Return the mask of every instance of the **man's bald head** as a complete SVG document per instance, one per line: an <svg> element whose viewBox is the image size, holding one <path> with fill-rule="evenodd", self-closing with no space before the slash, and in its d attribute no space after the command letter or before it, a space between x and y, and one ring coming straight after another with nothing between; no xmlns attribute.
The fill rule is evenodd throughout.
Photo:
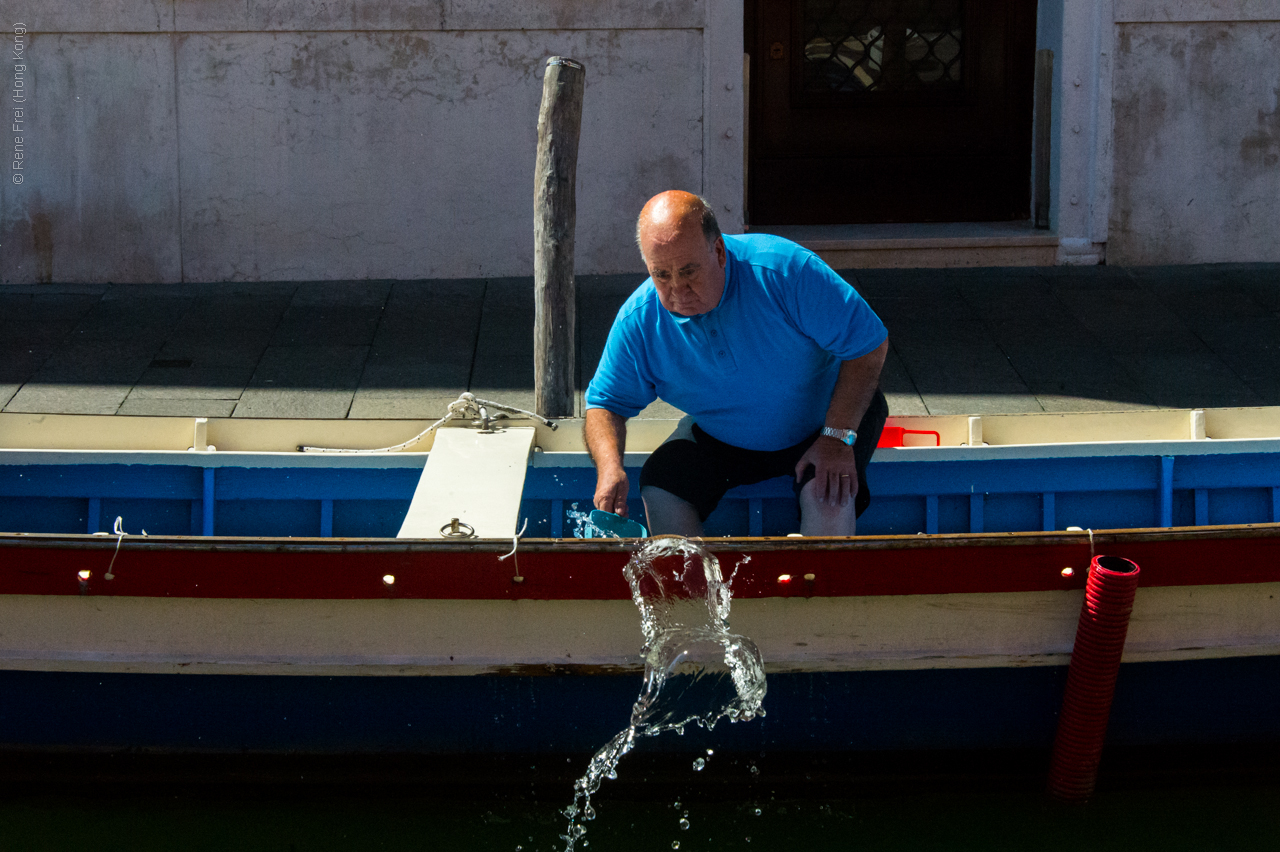
<svg viewBox="0 0 1280 852"><path fill-rule="evenodd" d="M643 257L646 253L645 249L646 237L665 242L693 228L700 229L708 245L714 244L721 234L715 215L710 205L702 198L692 193L679 190L669 190L654 196L645 204L637 220L636 239Z"/></svg>
<svg viewBox="0 0 1280 852"><path fill-rule="evenodd" d="M655 196L644 207L637 222L637 242L662 306L672 313L686 317L707 313L718 305L724 290L727 256L725 244L710 206L698 196L683 191L668 191Z"/></svg>

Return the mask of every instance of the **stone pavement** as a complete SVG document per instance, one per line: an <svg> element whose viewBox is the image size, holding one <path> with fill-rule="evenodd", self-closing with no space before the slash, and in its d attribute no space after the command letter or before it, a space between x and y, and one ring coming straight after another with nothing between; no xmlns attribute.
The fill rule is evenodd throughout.
<svg viewBox="0 0 1280 852"><path fill-rule="evenodd" d="M0 287L0 402L5 412L284 418L434 418L463 390L523 408L532 408L532 279L515 279L175 285L52 285ZM844 273L889 326L892 349L881 381L895 415L962 414L1280 405L1280 263L1152 268L1078 267L848 271ZM644 275L580 277L578 314L580 389L592 375L615 311ZM641 416L672 417L675 409L657 402Z"/></svg>

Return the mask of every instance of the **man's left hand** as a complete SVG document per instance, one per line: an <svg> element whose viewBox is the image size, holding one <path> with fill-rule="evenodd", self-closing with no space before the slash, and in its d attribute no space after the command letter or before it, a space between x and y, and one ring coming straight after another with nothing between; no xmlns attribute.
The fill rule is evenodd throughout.
<svg viewBox="0 0 1280 852"><path fill-rule="evenodd" d="M823 435L818 437L798 462L795 469L796 482L799 482L805 470L811 465L814 469L814 480L815 496L823 503L845 506L855 498L858 490L858 483L855 459L853 448L834 438Z"/></svg>

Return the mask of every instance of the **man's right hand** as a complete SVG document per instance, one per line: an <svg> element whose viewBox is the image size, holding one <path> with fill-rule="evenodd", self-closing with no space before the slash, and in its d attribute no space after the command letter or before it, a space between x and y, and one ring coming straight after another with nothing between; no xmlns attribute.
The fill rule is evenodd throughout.
<svg viewBox="0 0 1280 852"><path fill-rule="evenodd" d="M620 467L598 471L597 487L594 498L594 506L598 509L616 514L624 517L628 517L627 500L629 484L625 471Z"/></svg>
<svg viewBox="0 0 1280 852"><path fill-rule="evenodd" d="M626 433L626 418L607 410L598 408L590 408L585 412L584 433L585 443L597 470L597 486L594 498L594 507L626 517L627 513L626 501L629 485L623 465Z"/></svg>

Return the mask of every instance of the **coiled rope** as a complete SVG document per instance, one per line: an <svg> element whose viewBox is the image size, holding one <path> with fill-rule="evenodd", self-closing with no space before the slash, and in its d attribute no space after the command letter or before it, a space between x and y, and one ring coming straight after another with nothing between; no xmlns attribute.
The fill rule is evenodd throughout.
<svg viewBox="0 0 1280 852"><path fill-rule="evenodd" d="M371 449L353 449L320 447L301 445L297 449L302 452L320 453L371 454L398 452L413 446L440 427L451 420L457 419L478 418L480 425L487 427L489 419L488 410L493 410L509 414L514 414L535 420L555 430L558 424L535 413L496 402L477 398L469 392L463 392L455 402L450 403L445 416L411 439L393 446Z"/></svg>

